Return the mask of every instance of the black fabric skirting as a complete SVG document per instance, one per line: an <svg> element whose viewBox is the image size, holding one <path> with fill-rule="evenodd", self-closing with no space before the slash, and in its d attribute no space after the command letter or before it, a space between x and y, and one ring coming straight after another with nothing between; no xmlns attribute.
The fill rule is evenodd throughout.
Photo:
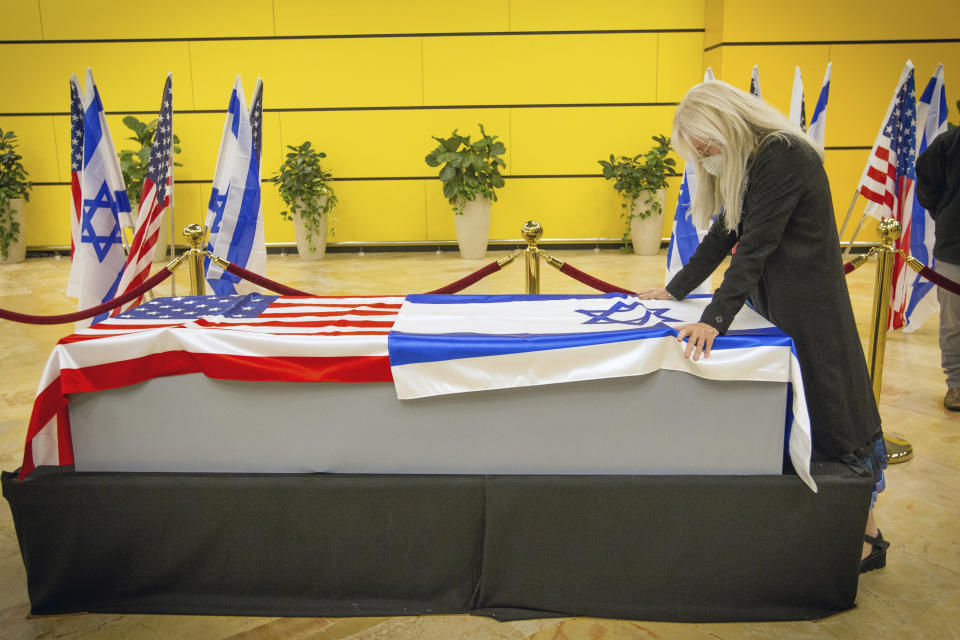
<svg viewBox="0 0 960 640"><path fill-rule="evenodd" d="M872 486L871 476L837 463L815 463L813 471L820 491L815 495L795 476L498 476L263 474L76 473L69 468L39 468L23 482L4 471L2 489L11 509L25 566L32 614L105 612L286 616L384 616L470 612L503 620L571 615L688 622L816 619L855 605L861 544Z"/></svg>

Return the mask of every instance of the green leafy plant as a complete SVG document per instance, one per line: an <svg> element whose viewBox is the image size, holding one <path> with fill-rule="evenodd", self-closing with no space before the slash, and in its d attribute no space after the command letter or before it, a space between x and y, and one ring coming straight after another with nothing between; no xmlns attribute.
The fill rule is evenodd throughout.
<svg viewBox="0 0 960 640"><path fill-rule="evenodd" d="M157 123L157 118L146 124L133 116L126 116L121 122L135 134L127 139L136 142L139 147L134 150L122 150L118 155L129 201L133 203L139 202L153 145L153 140ZM173 139L174 144L173 153L178 155L181 151L179 137L174 134ZM179 163L174 162L174 166L183 166Z"/></svg>
<svg viewBox="0 0 960 640"><path fill-rule="evenodd" d="M333 189L329 183L332 179L331 173L324 171L321 166L321 160L326 158L326 154L313 149L310 141L305 141L299 146L288 145L289 151L277 174L268 180L277 184L280 195L285 204L289 207L289 211L280 211L284 220L292 221L295 215L302 219L307 236L307 241L311 246L311 252L316 250L312 245L313 234L322 232L320 226L323 215L333 211L338 201ZM330 233L334 232L332 225L332 217L328 220L331 224Z"/></svg>
<svg viewBox="0 0 960 640"><path fill-rule="evenodd" d="M668 187L667 178L680 175L676 169L676 160L667 156L672 149L669 138L661 135L651 137L656 144L645 154L640 154L633 157L621 156L618 160L612 153L608 160L598 160L603 170L603 178L614 181L613 187L623 198L621 205L621 216L628 228L632 217L643 219L662 212L662 205L656 197L657 190ZM636 199L645 194L649 195L646 207L642 209L636 208ZM624 245L628 240L628 230L623 235Z"/></svg>
<svg viewBox="0 0 960 640"><path fill-rule="evenodd" d="M505 145L494 136L487 135L482 124L479 124L482 139L472 142L469 136L461 136L455 129L449 138L432 137L439 142L438 146L425 157L426 164L431 167L444 166L438 174L443 184L443 194L454 205L455 214L462 214L465 203L479 197L497 201L496 189L502 188L505 183L499 168L506 168L506 163L500 156L506 152Z"/></svg>
<svg viewBox="0 0 960 640"><path fill-rule="evenodd" d="M20 224L14 220L12 207L10 201L19 197L29 201L29 191L33 186L32 182L27 180L28 175L22 163L22 157L16 150L18 143L16 134L12 131L4 132L0 127L0 254L5 260L8 256L10 246L18 240L20 231Z"/></svg>

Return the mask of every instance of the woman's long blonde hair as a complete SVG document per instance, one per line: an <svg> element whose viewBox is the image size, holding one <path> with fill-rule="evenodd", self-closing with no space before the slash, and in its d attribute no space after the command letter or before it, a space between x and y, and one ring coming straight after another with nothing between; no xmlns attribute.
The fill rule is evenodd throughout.
<svg viewBox="0 0 960 640"><path fill-rule="evenodd" d="M686 161L695 167L697 186L689 214L699 228L709 227L711 218L722 210L723 225L730 230L736 229L741 219L748 159L768 136L775 136L785 139L788 144L793 140L812 147L823 161L823 150L778 110L761 99L721 81L707 81L690 88L677 108L673 121L673 145ZM709 142L723 149L724 164L721 176L716 177L704 171L697 157L695 142L703 144Z"/></svg>

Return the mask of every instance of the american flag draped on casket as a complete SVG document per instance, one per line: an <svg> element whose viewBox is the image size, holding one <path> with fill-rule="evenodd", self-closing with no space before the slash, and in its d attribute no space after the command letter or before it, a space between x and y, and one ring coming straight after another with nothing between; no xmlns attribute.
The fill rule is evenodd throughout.
<svg viewBox="0 0 960 640"><path fill-rule="evenodd" d="M815 491L810 473L810 431L799 368L792 340L749 308L741 310L727 334L716 339L710 359L686 360L675 327L698 319L708 299L694 298L681 302L644 300L622 294L509 296L421 295L402 297L280 297L252 294L244 296L160 298L62 339L54 349L41 380L27 434L21 479L37 466L73 464L68 408L69 394L119 388L159 377L195 373L225 380L359 383L393 381L400 400L445 394L641 375L660 369L680 371L707 379L787 382L788 392L784 418L790 457L799 476Z"/></svg>

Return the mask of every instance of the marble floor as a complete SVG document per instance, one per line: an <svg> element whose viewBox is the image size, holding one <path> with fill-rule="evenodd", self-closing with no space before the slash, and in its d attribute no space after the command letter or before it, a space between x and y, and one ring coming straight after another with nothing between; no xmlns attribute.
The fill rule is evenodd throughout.
<svg viewBox="0 0 960 640"><path fill-rule="evenodd" d="M851 640L960 639L960 413L947 412L942 406L944 387L937 342L936 316L914 334L894 333L888 337L881 410L886 430L907 436L916 449L915 459L888 469L888 490L880 496L877 514L884 534L892 543L886 568L861 577L856 609L814 622L689 624L573 618L500 623L487 618L468 616L326 619L132 615L83 615L30 618L24 570L9 510L0 506L0 640L35 638L177 638L188 639L253 638L396 639L439 640L455 639L618 640L657 638L670 639L737 640L825 638ZM294 287L324 295L416 293L436 288L466 275L484 263L461 260L456 253L331 253L324 261L304 262L292 256L270 255L267 275ZM51 348L72 327L23 325L0 321L0 467L8 471L19 467L27 421L40 375ZM51 257L30 259L19 265L0 265L0 308L36 314L53 314L75 310L75 303L63 295L70 261ZM662 285L665 256L643 257L604 251L550 251L586 272L632 290ZM868 264L848 277L861 336L867 337L875 266ZM515 264L468 289L470 293L522 293L523 268ZM543 293L586 293L590 290L549 267L543 266ZM177 292L185 293L186 273L178 277ZM168 295L171 288L164 283L158 293ZM829 336L824 336L823 349L831 348Z"/></svg>

